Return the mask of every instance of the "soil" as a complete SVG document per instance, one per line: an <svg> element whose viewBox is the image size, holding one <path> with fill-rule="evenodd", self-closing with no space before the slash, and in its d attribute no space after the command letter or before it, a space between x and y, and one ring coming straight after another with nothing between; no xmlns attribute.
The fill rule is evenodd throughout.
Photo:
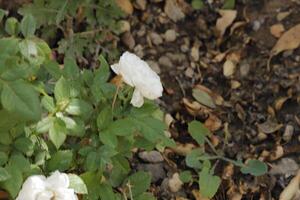
<svg viewBox="0 0 300 200"><path fill-rule="evenodd" d="M233 173L227 177L223 174L228 172L229 164L221 161L216 163L216 173L223 178L222 185L214 199L267 199L278 199L281 192L296 173L295 169L289 174L286 173L292 166L280 163L286 159L291 159L297 170L300 162L299 152L300 114L300 49L286 51L272 58L269 67L267 66L271 51L278 39L271 34L270 27L275 24L281 24L286 30L300 23L300 2L289 0L266 0L262 1L242 0L236 2L237 17L221 38L216 29L216 23L220 15L218 10L222 8L222 3L218 1L207 2L202 10L194 10L189 3L182 0L173 1L181 9L185 16L177 21L171 20L165 10L166 1L147 0L145 11L141 9L139 5L141 1L134 1L134 14L127 19L131 26L130 36L134 41L134 45L128 45L128 37L122 38L121 47L125 50L133 51L149 63L160 75L166 92L159 103L165 111L174 118L170 126L170 133L175 140L182 145L195 144L187 132L187 123L194 119L198 119L207 125L211 124L216 127L212 130L216 149L224 151L228 158L245 160L252 158L263 160L268 164L270 172L263 176L257 178L242 174L235 167ZM192 190L197 189L195 185L185 184L182 189L175 193L167 192L164 186L165 176L153 183L153 189L160 199L202 199L193 195ZM189 103L196 103L191 91L198 86L207 88L223 100L213 109L205 108L201 110L196 106L188 107ZM184 157L172 150L167 150L165 154L166 159L164 169L167 175L187 169L184 163ZM234 61L235 68L230 76L224 76L223 65L226 60ZM166 39L165 32L170 29L176 32L176 39L172 38ZM276 166L285 169L280 172L271 172ZM288 12L284 19L279 18Z"/></svg>

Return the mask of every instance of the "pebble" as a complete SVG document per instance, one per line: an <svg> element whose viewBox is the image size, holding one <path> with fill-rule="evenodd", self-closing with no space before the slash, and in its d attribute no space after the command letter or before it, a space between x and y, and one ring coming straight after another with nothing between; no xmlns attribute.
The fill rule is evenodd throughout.
<svg viewBox="0 0 300 200"><path fill-rule="evenodd" d="M287 142L289 142L291 139L294 133L294 127L291 125L287 125L285 128L285 130L283 136L283 140Z"/></svg>
<svg viewBox="0 0 300 200"><path fill-rule="evenodd" d="M152 60L148 60L145 62L147 62L151 69L157 73L158 74L162 73L161 72L161 70L157 62L156 62Z"/></svg>
<svg viewBox="0 0 300 200"><path fill-rule="evenodd" d="M199 61L199 47L197 46L193 46L191 50L191 56L194 62L195 61Z"/></svg>
<svg viewBox="0 0 300 200"><path fill-rule="evenodd" d="M144 49L142 45L140 44L138 44L134 49L135 54L141 58L144 57Z"/></svg>
<svg viewBox="0 0 300 200"><path fill-rule="evenodd" d="M128 31L126 32L122 35L121 39L125 46L126 46L130 49L133 49L135 45L135 41L131 33L131 32Z"/></svg>
<svg viewBox="0 0 300 200"><path fill-rule="evenodd" d="M155 163L162 162L164 159L160 153L161 152L156 151L152 151L146 152L148 151L142 151L144 152L140 152L138 155L142 160L146 162Z"/></svg>
<svg viewBox="0 0 300 200"><path fill-rule="evenodd" d="M226 60L223 66L223 74L225 77L229 77L233 75L235 71L236 67L236 65L233 61L229 60Z"/></svg>
<svg viewBox="0 0 300 200"><path fill-rule="evenodd" d="M150 32L150 37L153 44L158 45L162 44L163 40L162 38L158 33L152 32L151 34Z"/></svg>
<svg viewBox="0 0 300 200"><path fill-rule="evenodd" d="M174 21L175 22L176 22L184 18L185 16L185 15L182 11L177 2L178 1L172 0L166 0L165 6L164 7L164 11L170 19Z"/></svg>
<svg viewBox="0 0 300 200"><path fill-rule="evenodd" d="M144 10L145 10L147 5L147 1L145 0L136 0L136 4L137 4L139 9Z"/></svg>
<svg viewBox="0 0 300 200"><path fill-rule="evenodd" d="M193 78L194 74L194 70L190 67L188 67L185 71L185 75L190 78Z"/></svg>
<svg viewBox="0 0 300 200"><path fill-rule="evenodd" d="M129 32L130 32L131 27L129 22L125 20L122 20L118 23L120 23L120 33Z"/></svg>
<svg viewBox="0 0 300 200"><path fill-rule="evenodd" d="M245 63L241 65L240 68L240 74L242 77L246 77L249 73L250 69L250 65L247 63Z"/></svg>
<svg viewBox="0 0 300 200"><path fill-rule="evenodd" d="M162 66L171 68L173 65L170 59L166 56L161 56L158 61L158 63Z"/></svg>
<svg viewBox="0 0 300 200"><path fill-rule="evenodd" d="M164 33L164 37L167 42L172 42L176 40L176 31L173 29L169 29Z"/></svg>
<svg viewBox="0 0 300 200"><path fill-rule="evenodd" d="M153 164L139 164L137 167L138 170L141 170L149 172L151 175L151 182L154 183L161 179L164 179L166 177L166 173L164 169L164 164L162 163L157 163Z"/></svg>
<svg viewBox="0 0 300 200"><path fill-rule="evenodd" d="M175 193L177 192L182 188L183 182L180 180L179 175L178 173L174 173L172 177L170 178L168 182L168 186L170 190L170 191Z"/></svg>

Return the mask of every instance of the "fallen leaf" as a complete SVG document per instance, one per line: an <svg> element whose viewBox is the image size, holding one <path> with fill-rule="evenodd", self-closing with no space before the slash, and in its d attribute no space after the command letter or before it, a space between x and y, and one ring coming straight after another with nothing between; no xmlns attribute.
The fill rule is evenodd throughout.
<svg viewBox="0 0 300 200"><path fill-rule="evenodd" d="M236 67L236 66L235 62L234 62L230 60L226 60L223 66L223 74L225 77L229 77L233 75L235 71Z"/></svg>
<svg viewBox="0 0 300 200"><path fill-rule="evenodd" d="M292 50L298 48L300 44L300 33L299 35L300 29L300 24L297 25L291 28L282 35L277 42L273 48L272 47L271 54L272 56L276 55L286 50Z"/></svg>
<svg viewBox="0 0 300 200"><path fill-rule="evenodd" d="M200 103L211 108L216 108L216 106L213 101L212 97L205 91L201 90L197 88L196 88L192 90L194 91L193 92L192 94L195 99Z"/></svg>
<svg viewBox="0 0 300 200"><path fill-rule="evenodd" d="M300 177L300 169L297 174L290 182L287 186L281 193L279 199L280 200L289 200L293 199L293 198L296 194L299 189Z"/></svg>
<svg viewBox="0 0 300 200"><path fill-rule="evenodd" d="M276 19L279 21L281 21L291 14L291 11L287 11L285 12L281 12L277 14Z"/></svg>
<svg viewBox="0 0 300 200"><path fill-rule="evenodd" d="M214 132L220 129L222 125L222 121L217 117L215 116L217 115L210 114L208 118L209 119L206 119L204 124L206 128L207 128L212 132Z"/></svg>
<svg viewBox="0 0 300 200"><path fill-rule="evenodd" d="M279 146L275 146L277 147L270 153L269 158L270 161L274 161L280 158L284 155L284 150L282 146L281 145L277 145Z"/></svg>
<svg viewBox="0 0 300 200"><path fill-rule="evenodd" d="M208 198L206 198L201 195L200 191L196 190L192 190L192 193L195 199L198 200L211 200Z"/></svg>
<svg viewBox="0 0 300 200"><path fill-rule="evenodd" d="M207 93L211 96L213 100L216 105L223 105L224 101L223 97L216 93L212 91L208 88L202 85L198 84L194 87L197 88L198 88L198 89L203 91Z"/></svg>
<svg viewBox="0 0 300 200"><path fill-rule="evenodd" d="M217 19L216 26L216 28L219 33L219 34L221 38L224 34L227 28L232 24L235 19L237 15L237 11L235 10L219 10L219 15L220 13L221 17Z"/></svg>
<svg viewBox="0 0 300 200"><path fill-rule="evenodd" d="M176 173L174 173L172 177L169 179L168 184L170 191L176 193L174 192L178 192L182 187L183 183L180 179L179 175L176 171Z"/></svg>
<svg viewBox="0 0 300 200"><path fill-rule="evenodd" d="M270 32L274 37L278 38L282 35L285 30L283 25L281 24L275 24L270 27Z"/></svg>
<svg viewBox="0 0 300 200"><path fill-rule="evenodd" d="M289 97L281 97L277 99L276 99L275 103L275 107L276 111L282 110L281 109L283 105L286 101L287 99L288 101Z"/></svg>
<svg viewBox="0 0 300 200"><path fill-rule="evenodd" d="M131 0L116 0L116 3L126 14L131 15L133 12L133 7L131 2L129 1Z"/></svg>
<svg viewBox="0 0 300 200"><path fill-rule="evenodd" d="M269 172L270 174L275 175L283 175L288 176L295 175L297 171L299 168L299 166L295 160L290 158L281 158L276 164L272 164L272 166Z"/></svg>
<svg viewBox="0 0 300 200"><path fill-rule="evenodd" d="M236 29L240 28L248 24L246 23L248 22L243 21L240 21L236 22L231 26L230 31L230 35L232 35Z"/></svg>
<svg viewBox="0 0 300 200"><path fill-rule="evenodd" d="M259 130L260 131L267 134L273 133L280 129L283 125L282 124L278 124L271 121L272 120L268 120L265 122L257 125L257 126Z"/></svg>
<svg viewBox="0 0 300 200"><path fill-rule="evenodd" d="M192 150L196 148L196 145L195 145L191 143L184 144L180 143L177 142L175 147L171 148L171 150L177 154L184 156L185 156L191 152Z"/></svg>
<svg viewBox="0 0 300 200"><path fill-rule="evenodd" d="M184 98L183 99L183 103L189 114L193 116L197 116L199 115L204 117L208 116L208 115L211 111L211 109L201 104L196 101L190 102L188 99Z"/></svg>

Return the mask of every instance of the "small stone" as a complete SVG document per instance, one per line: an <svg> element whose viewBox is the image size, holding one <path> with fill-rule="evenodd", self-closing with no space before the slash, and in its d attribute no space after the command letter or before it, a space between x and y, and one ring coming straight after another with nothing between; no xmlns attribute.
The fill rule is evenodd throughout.
<svg viewBox="0 0 300 200"><path fill-rule="evenodd" d="M195 60L196 62L199 61L199 47L197 46L193 46L191 50L191 56L194 62Z"/></svg>
<svg viewBox="0 0 300 200"><path fill-rule="evenodd" d="M148 60L145 62L147 62L151 69L157 73L158 74L162 73L161 72L161 70L157 62L156 62L152 60Z"/></svg>
<svg viewBox="0 0 300 200"><path fill-rule="evenodd" d="M265 140L267 138L267 134L263 133L264 132L259 132L259 134L257 136L258 141L260 141L260 142Z"/></svg>
<svg viewBox="0 0 300 200"><path fill-rule="evenodd" d="M131 0L116 0L116 3L126 14L131 15L133 12L133 7L130 1Z"/></svg>
<svg viewBox="0 0 300 200"><path fill-rule="evenodd" d="M122 36L121 39L125 46L126 46L130 49L133 49L135 45L135 41L131 33L128 31L129 32L125 32Z"/></svg>
<svg viewBox="0 0 300 200"><path fill-rule="evenodd" d="M141 170L149 172L151 175L151 182L153 183L157 182L157 181L165 178L166 176L166 172L165 172L163 163L157 163L153 164L139 164L137 167L138 170Z"/></svg>
<svg viewBox="0 0 300 200"><path fill-rule="evenodd" d="M138 37L143 37L146 33L146 28L143 24L139 30L138 30L136 34L137 34Z"/></svg>
<svg viewBox="0 0 300 200"><path fill-rule="evenodd" d="M252 28L254 31L258 31L259 30L261 26L261 22L257 20L256 19L253 23Z"/></svg>
<svg viewBox="0 0 300 200"><path fill-rule="evenodd" d="M240 87L241 85L241 83L239 81L233 80L231 82L231 89L236 89Z"/></svg>
<svg viewBox="0 0 300 200"><path fill-rule="evenodd" d="M174 29L170 29L166 31L164 35L164 37L167 42L172 42L176 40L176 31Z"/></svg>
<svg viewBox="0 0 300 200"><path fill-rule="evenodd" d="M175 193L179 191L182 188L183 182L180 180L179 175L178 173L174 173L172 177L169 179L168 184L170 191Z"/></svg>
<svg viewBox="0 0 300 200"><path fill-rule="evenodd" d="M223 74L225 77L229 77L233 75L235 71L236 67L236 65L233 61L229 60L226 60L223 66Z"/></svg>
<svg viewBox="0 0 300 200"><path fill-rule="evenodd" d="M169 126L170 128L170 126L174 120L174 119L171 114L167 113L165 116L164 121L168 128Z"/></svg>
<svg viewBox="0 0 300 200"><path fill-rule="evenodd" d="M130 28L130 23L129 22L125 20L122 20L118 23L120 23L120 33L129 32L130 32L131 26Z"/></svg>
<svg viewBox="0 0 300 200"><path fill-rule="evenodd" d="M190 67L188 67L185 71L185 75L190 78L193 78L194 74L194 70Z"/></svg>
<svg viewBox="0 0 300 200"><path fill-rule="evenodd" d="M166 56L161 56L158 61L158 63L162 66L166 67L171 68L173 65L170 59Z"/></svg>
<svg viewBox="0 0 300 200"><path fill-rule="evenodd" d="M145 10L147 5L147 1L145 0L136 0L136 3L139 9L144 10Z"/></svg>
<svg viewBox="0 0 300 200"><path fill-rule="evenodd" d="M246 77L249 73L250 69L250 65L247 63L245 63L241 65L240 68L240 74L242 77Z"/></svg>
<svg viewBox="0 0 300 200"><path fill-rule="evenodd" d="M299 166L296 161L290 158L283 158L274 164L272 164L272 169L268 172L273 175L284 175L288 177L288 176L295 175L297 171L299 168Z"/></svg>
<svg viewBox="0 0 300 200"><path fill-rule="evenodd" d="M151 34L150 32L150 37L153 44L158 45L162 44L163 41L160 35L154 32L152 32Z"/></svg>
<svg viewBox="0 0 300 200"><path fill-rule="evenodd" d="M141 58L144 57L144 50L142 45L138 44L134 49L135 54Z"/></svg>
<svg viewBox="0 0 300 200"><path fill-rule="evenodd" d="M284 132L283 136L283 140L287 142L289 142L291 139L293 135L294 131L294 127L291 125L287 125Z"/></svg>
<svg viewBox="0 0 300 200"><path fill-rule="evenodd" d="M157 151L152 151L146 152L148 151L142 151L144 152L140 152L138 155L143 161L153 163L162 162L164 159L161 154Z"/></svg>
<svg viewBox="0 0 300 200"><path fill-rule="evenodd" d="M182 11L177 2L178 1L172 0L166 0L165 7L164 6L164 11L170 19L174 21L175 22L176 22L184 18L185 16L185 15Z"/></svg>

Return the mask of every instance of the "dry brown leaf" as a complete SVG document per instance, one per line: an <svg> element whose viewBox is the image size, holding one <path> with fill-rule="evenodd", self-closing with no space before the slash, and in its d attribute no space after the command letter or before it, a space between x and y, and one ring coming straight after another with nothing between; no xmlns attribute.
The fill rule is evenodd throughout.
<svg viewBox="0 0 300 200"><path fill-rule="evenodd" d="M206 118L205 124L204 122L205 127L209 129L211 131L209 132L214 132L220 129L222 125L222 121L216 116L212 114L210 114L208 118L207 120Z"/></svg>
<svg viewBox="0 0 300 200"><path fill-rule="evenodd" d="M237 21L239 22L235 22L230 29L230 35L232 35L236 29L240 28L248 24L246 23L248 22L242 21Z"/></svg>
<svg viewBox="0 0 300 200"><path fill-rule="evenodd" d="M224 169L222 174L222 178L223 180L227 180L231 179L232 175L233 177L234 171L234 165L231 163L229 163Z"/></svg>
<svg viewBox="0 0 300 200"><path fill-rule="evenodd" d="M282 35L285 30L284 26L281 24L275 24L270 27L270 32L274 37L278 38Z"/></svg>
<svg viewBox="0 0 300 200"><path fill-rule="evenodd" d="M215 104L218 105L223 105L224 100L223 97L216 93L212 91L206 87L202 85L199 84L194 87L197 88L208 93L212 98L213 99Z"/></svg>
<svg viewBox="0 0 300 200"><path fill-rule="evenodd" d="M297 25L291 28L287 31L280 37L275 45L272 49L271 54L273 56L278 54L286 50L292 50L298 48L300 44L300 33L299 35L300 29L300 24Z"/></svg>
<svg viewBox="0 0 300 200"><path fill-rule="evenodd" d="M196 148L196 145L195 145L191 143L184 144L180 143L177 142L175 147L170 149L172 150L172 151L179 155L185 156L189 153L195 148Z"/></svg>
<svg viewBox="0 0 300 200"><path fill-rule="evenodd" d="M260 131L267 134L273 133L277 131L283 126L282 124L278 124L270 120L267 120L266 122L259 124L257 124L257 126L259 130Z"/></svg>
<svg viewBox="0 0 300 200"><path fill-rule="evenodd" d="M300 178L300 169L297 174L290 182L287 186L281 193L279 199L280 200L292 200L296 194L299 190Z"/></svg>
<svg viewBox="0 0 300 200"><path fill-rule="evenodd" d="M202 197L201 193L199 192L201 191L196 190L192 190L192 193L195 199L198 200L211 200L208 198Z"/></svg>
<svg viewBox="0 0 300 200"><path fill-rule="evenodd" d="M279 146L275 146L277 147L270 153L269 158L270 161L274 161L280 158L284 155L284 150L282 146L281 145L277 145Z"/></svg>
<svg viewBox="0 0 300 200"><path fill-rule="evenodd" d="M216 28L219 33L219 34L221 38L224 34L227 28L232 24L235 19L237 15L237 11L235 10L219 10L219 15L220 13L221 17L217 19L216 26Z"/></svg>
<svg viewBox="0 0 300 200"><path fill-rule="evenodd" d="M277 99L276 98L275 104L275 108L277 111L281 110L281 109L283 105L286 101L287 99L288 101L289 97L281 97Z"/></svg>
<svg viewBox="0 0 300 200"><path fill-rule="evenodd" d="M116 0L116 3L126 14L131 15L133 12L133 7L131 2L129 1L131 0Z"/></svg>
<svg viewBox="0 0 300 200"><path fill-rule="evenodd" d="M291 14L291 11L287 11L285 12L281 12L277 14L276 19L279 21L281 21Z"/></svg>
<svg viewBox="0 0 300 200"><path fill-rule="evenodd" d="M190 102L188 99L184 98L183 99L183 104L184 104L186 109L189 113L190 114L193 116L198 116L198 115L206 117L204 116L206 116L210 113L211 113L212 110L202 105L196 101Z"/></svg>

